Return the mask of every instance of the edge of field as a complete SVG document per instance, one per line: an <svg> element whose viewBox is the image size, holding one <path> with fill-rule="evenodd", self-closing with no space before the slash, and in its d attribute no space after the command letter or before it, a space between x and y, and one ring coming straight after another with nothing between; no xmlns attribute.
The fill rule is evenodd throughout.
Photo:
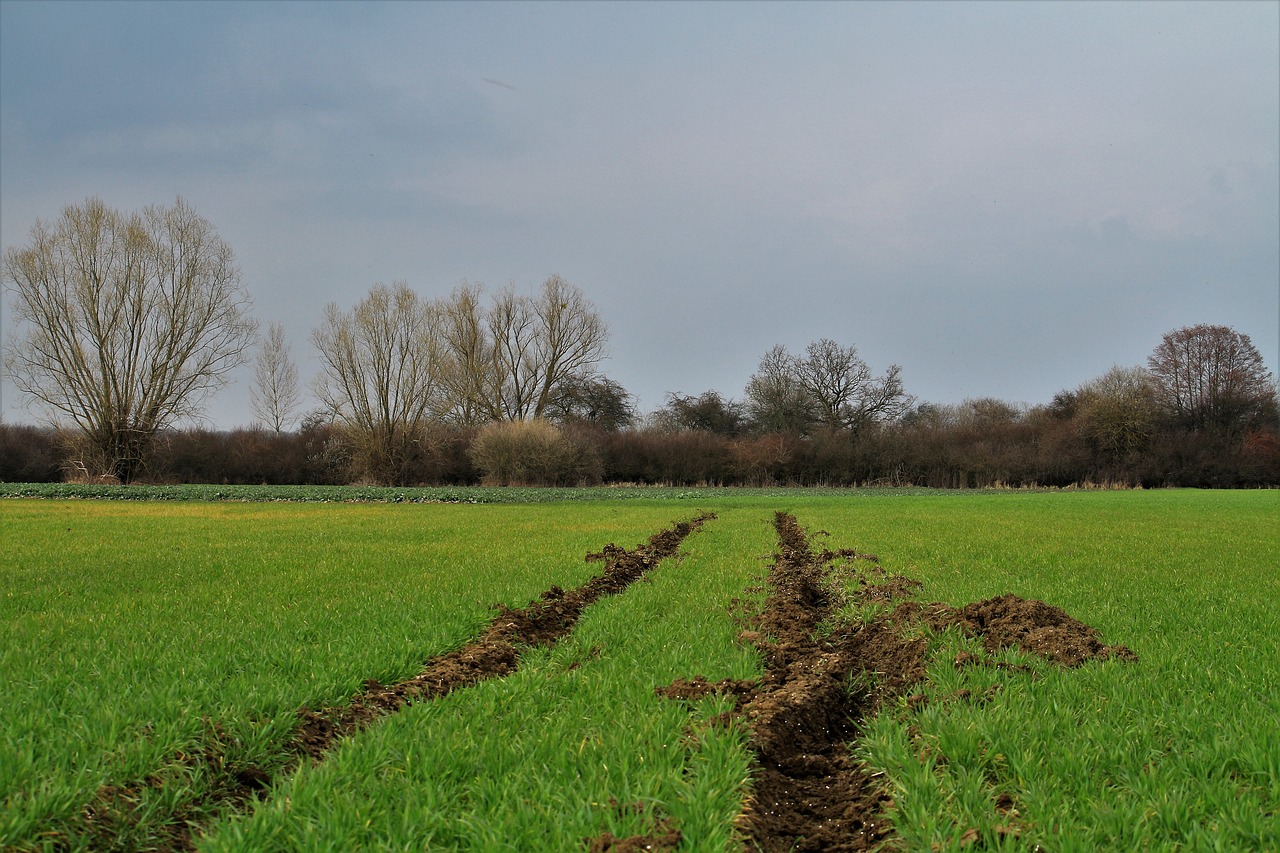
<svg viewBox="0 0 1280 853"><path fill-rule="evenodd" d="M1049 488L989 489L939 489L920 487L867 486L843 487L745 487L707 486L685 487L630 485L575 487L419 486L411 487L357 486L243 485L194 484L176 485L118 485L62 483L20 483L0 482L0 498L25 498L162 501L444 503L486 504L634 500L704 500L731 497L769 498L798 496L877 496L1052 493L1090 490Z"/></svg>

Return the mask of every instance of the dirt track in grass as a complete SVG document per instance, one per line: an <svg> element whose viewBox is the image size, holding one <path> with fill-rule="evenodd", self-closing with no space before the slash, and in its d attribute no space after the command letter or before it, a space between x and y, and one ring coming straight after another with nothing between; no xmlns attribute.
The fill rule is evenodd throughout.
<svg viewBox="0 0 1280 853"><path fill-rule="evenodd" d="M1053 606L1007 594L958 608L903 599L919 590L919 581L899 576L887 577L874 557L848 549L815 551L793 515L778 513L774 519L779 544L770 569L765 607L744 637L758 646L767 670L759 683L737 681L709 682L702 678L682 679L655 691L665 697L689 700L715 691L736 696L737 717L749 724L756 758L751 793L739 821L748 846L770 853L789 851L860 851L874 848L892 838L892 827L882 820L889 797L853 757L851 749L863 721L896 697L907 695L926 675L929 641L920 627L942 630L952 625L971 637L980 637L988 653L1013 645L1068 668L1095 658L1137 659L1127 647L1102 645L1096 631ZM859 624L832 625L829 621L846 596L834 574L836 561L869 567L855 574L860 586L848 595L856 605L880 607ZM956 666L987 663L971 655Z"/></svg>
<svg viewBox="0 0 1280 853"><path fill-rule="evenodd" d="M298 752L313 759L321 759L336 740L359 730L380 717L395 712L410 702L436 698L487 679L505 676L517 670L521 647L549 645L570 633L585 608L602 597L621 592L664 559L676 554L683 539L715 516L708 513L653 535L647 542L630 551L609 543L601 552L587 555L587 561L604 561L604 571L580 587L567 591L553 585L528 607L512 610L502 605L479 640L430 660L419 674L390 686L370 679L348 704L299 712L300 724L293 744Z"/></svg>
<svg viewBox="0 0 1280 853"><path fill-rule="evenodd" d="M428 660L420 674L388 686L371 679L346 704L298 711L299 723L287 748L296 758L276 776L290 772L302 761L321 762L337 741L416 701L426 701L517 670L523 647L550 645L571 632L585 608L601 598L621 592L667 558L676 554L682 541L715 516L709 512L655 534L631 551L610 543L600 552L586 555L586 560L604 562L603 570L582 586L568 591L553 585L526 608L512 609L502 605L479 639L461 648ZM128 849L139 844L151 851L194 851L196 839L205 823L214 817L245 807L254 797L270 789L274 778L261 768L236 764L226 756L220 728L210 723L211 736L193 752L173 757L177 774L162 773L128 783L103 786L80 814L75 835L87 842L90 849ZM148 829L140 827L146 792L173 782L168 776L192 772L206 773L212 781L201 799L180 804L165 825ZM70 835L54 839L55 850L74 846ZM678 832L664 827L665 838L679 838ZM617 846L602 849L630 849L622 838Z"/></svg>

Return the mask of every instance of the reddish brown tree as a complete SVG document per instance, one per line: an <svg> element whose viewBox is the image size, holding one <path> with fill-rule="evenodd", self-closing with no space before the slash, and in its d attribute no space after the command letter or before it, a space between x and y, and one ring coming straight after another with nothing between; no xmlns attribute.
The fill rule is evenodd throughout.
<svg viewBox="0 0 1280 853"><path fill-rule="evenodd" d="M1148 360L1148 368L1154 380L1158 403L1177 424L1187 429L1234 432L1274 420L1276 415L1276 388L1260 354L1248 336L1226 326L1201 324L1168 332Z"/></svg>

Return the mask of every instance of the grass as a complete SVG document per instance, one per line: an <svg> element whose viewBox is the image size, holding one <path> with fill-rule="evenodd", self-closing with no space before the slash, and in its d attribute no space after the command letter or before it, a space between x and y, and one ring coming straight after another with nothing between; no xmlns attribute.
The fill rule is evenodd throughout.
<svg viewBox="0 0 1280 853"><path fill-rule="evenodd" d="M489 618L495 601L521 607L552 583L574 587L595 571L581 557L614 539L631 546L671 520L668 507L588 507L567 524L552 504L508 507L230 504L136 504L24 501L2 505L6 550L0 569L0 621L7 641L0 649L0 674L8 687L0 693L0 847L68 824L102 784L119 785L163 770L197 786L208 780L187 778L172 756L200 751L215 721L242 763L280 764L273 750L290 727L296 708L337 703L370 677L389 682L416 672L427 657L465 643Z"/></svg>
<svg viewBox="0 0 1280 853"><path fill-rule="evenodd" d="M754 654L734 641L736 627L729 615L731 600L741 595L739 568L731 563L733 529L717 525L689 540L686 558L665 564L622 594L591 607L569 640L531 654L517 674L408 709L344 748L321 766L304 770L249 818L219 827L206 850L260 849L283 844L292 849L573 850L606 831L620 837L651 833L660 819L673 819L689 849L726 849L748 770L742 729L711 728L701 721L729 706L724 699L706 699L693 708L654 697L653 688L698 673L713 678L752 678L759 673ZM768 529L759 524L756 547L768 550Z"/></svg>
<svg viewBox="0 0 1280 853"><path fill-rule="evenodd" d="M922 597L958 605L1006 592L1044 599L1102 631L1105 641L1127 643L1140 657L1138 664L1096 663L1068 672L1016 654L1008 660L1033 667L1037 679L1011 671L951 666L962 641L952 636L940 638L940 658L931 670L933 701L920 711L899 710L873 722L859 754L893 780L898 829L908 849L959 848L978 840L998 849L1031 849L1036 843L1059 850L1136 849L1280 849L1280 607L1280 541L1277 493L1160 492L991 496L962 504L942 497L868 511L856 504L815 506L803 516L812 526L847 531L861 548L878 551L886 564L925 580ZM981 697L993 683L1001 687L988 704L945 700L963 688Z"/></svg>
<svg viewBox="0 0 1280 853"><path fill-rule="evenodd" d="M173 757L218 742L230 760L271 764L296 707L338 702L369 676L389 681L415 672L423 659L473 637L497 600L519 607L552 583L575 586L596 570L581 557L611 541L629 547L673 521L710 508L720 515L644 582L589 608L573 635L550 650L531 653L517 674L407 709L342 744L323 765L301 769L246 815L213 822L205 849L580 849L586 836L646 833L669 817L698 851L729 847L746 768L741 730L706 727L723 700L708 699L692 707L653 697L652 688L682 676L751 677L759 664L735 638L729 602L761 579L772 544L771 512L789 509L810 531L829 530L829 545L877 553L886 569L923 579L923 597L957 605L1008 592L1055 604L1140 655L1137 664L1095 663L1067 672L1015 654L1037 674L949 664L966 640L944 634L923 708L900 705L870 724L858 754L884 773L894 795L896 823L907 849L964 849L978 843L998 849L1277 849L1280 794L1280 532L1280 492L969 493L682 490L683 502L639 496L503 506L18 500L0 502L5 551L0 560L0 682L0 847L39 848L42 832L65 830L99 787L162 772L173 782L146 802L162 825L172 791L216 784ZM986 704L951 699L963 688L979 696L998 683Z"/></svg>
<svg viewBox="0 0 1280 853"><path fill-rule="evenodd" d="M512 504L559 502L682 500L701 501L747 497L775 497L795 494L798 490L782 488L621 486L606 486L582 488L450 486L432 487L212 485L108 485L57 483L24 484L0 482L0 498L91 499L95 500L136 501L334 502ZM910 487L899 489L806 489L812 495L848 496L855 493L865 496L915 494L937 494L940 490Z"/></svg>

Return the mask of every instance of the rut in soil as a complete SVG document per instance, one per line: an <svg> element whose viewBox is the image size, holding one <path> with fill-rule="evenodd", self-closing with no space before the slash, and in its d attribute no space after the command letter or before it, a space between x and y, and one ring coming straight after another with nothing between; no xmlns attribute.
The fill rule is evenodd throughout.
<svg viewBox="0 0 1280 853"><path fill-rule="evenodd" d="M1127 647L1103 645L1095 630L1051 605L1006 594L957 609L945 604L906 600L922 587L917 579L887 575L874 556L848 549L815 551L793 515L778 512L774 519L779 546L769 570L765 607L742 637L758 646L766 670L759 682L683 679L656 690L659 695L683 700L717 692L737 697L733 717L749 726L756 758L750 793L738 822L748 847L770 853L789 851L858 851L876 848L893 837L893 825L883 817L890 804L888 793L852 756L862 722L927 678L929 640L921 626L937 631L952 627L981 640L989 654L1012 645L1068 668L1096 658L1137 659ZM846 601L858 607L875 606L860 623L833 624L830 620ZM835 572L836 561L863 568L852 573L858 588L847 592ZM963 654L954 664L958 667L987 663ZM925 700L922 693L907 697L910 705Z"/></svg>
<svg viewBox="0 0 1280 853"><path fill-rule="evenodd" d="M161 788L170 780L162 773L121 785L104 785L80 814L74 834L94 848L194 851L196 838L210 821L246 809L255 798L269 796L274 779L287 775L304 762L320 763L337 742L412 703L430 700L484 681L509 675L519 667L522 647L549 646L570 633L586 607L603 597L620 593L664 560L676 554L682 541L716 515L707 513L652 535L646 542L629 551L611 543L585 559L605 563L602 571L583 585L569 591L553 585L526 607L513 610L502 605L479 639L459 649L430 659L419 674L388 686L371 679L345 704L298 711L298 724L285 750L295 757L273 776L259 767L234 762L220 726L210 721L200 747L169 762L181 774L206 774L210 782L203 797L180 804L164 827L140 829L146 790ZM68 849L73 839L62 835L62 845L54 844L54 849Z"/></svg>

